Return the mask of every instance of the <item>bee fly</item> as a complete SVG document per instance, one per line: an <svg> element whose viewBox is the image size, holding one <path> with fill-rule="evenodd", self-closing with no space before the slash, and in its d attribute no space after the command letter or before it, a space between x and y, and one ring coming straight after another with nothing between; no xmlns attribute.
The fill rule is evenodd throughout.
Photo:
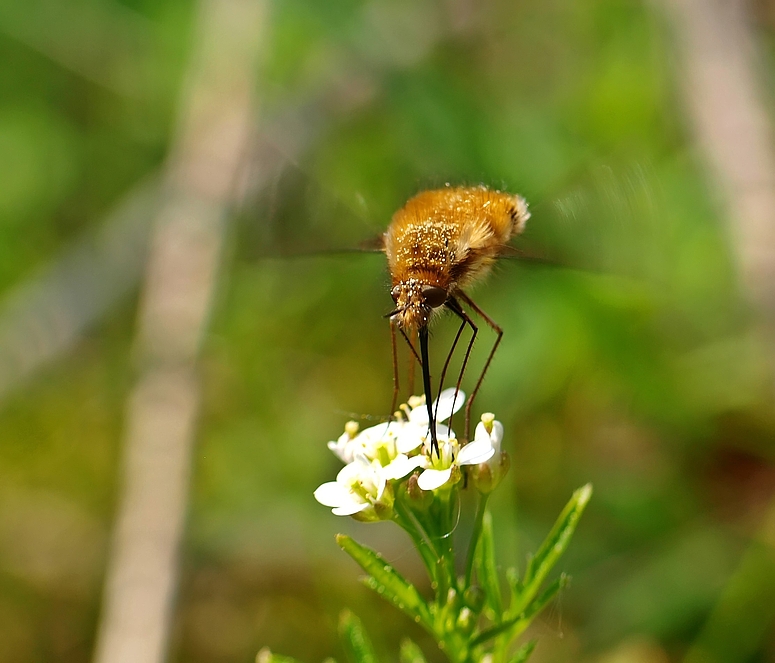
<svg viewBox="0 0 775 663"><path fill-rule="evenodd" d="M428 326L433 314L445 307L462 321L441 373L440 389L453 352L466 324L472 332L457 380L458 390L478 331L477 326L463 307L463 303L482 318L495 332L496 338L465 409L465 430L468 437L471 407L502 337L503 330L474 303L464 290L487 273L496 258L515 250L507 244L512 237L522 232L530 216L526 202L522 197L480 187L450 187L422 192L410 199L393 217L382 239L392 281L391 295L397 307L385 317L390 317L394 372L394 410L398 392L398 374L395 329L403 335L421 365L430 428L432 449L438 454L438 444L433 406L428 347ZM420 352L418 356L410 337L417 331Z"/></svg>

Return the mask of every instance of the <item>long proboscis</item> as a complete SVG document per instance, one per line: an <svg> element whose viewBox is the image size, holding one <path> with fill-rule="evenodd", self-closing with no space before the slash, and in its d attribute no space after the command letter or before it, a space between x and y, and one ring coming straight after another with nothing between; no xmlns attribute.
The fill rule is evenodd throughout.
<svg viewBox="0 0 775 663"><path fill-rule="evenodd" d="M436 424L432 404L433 400L432 393L428 347L428 328L426 324L419 328L419 339L424 388L429 422L429 428L431 436L431 441L432 453L435 449L438 458L440 455L436 432Z"/></svg>

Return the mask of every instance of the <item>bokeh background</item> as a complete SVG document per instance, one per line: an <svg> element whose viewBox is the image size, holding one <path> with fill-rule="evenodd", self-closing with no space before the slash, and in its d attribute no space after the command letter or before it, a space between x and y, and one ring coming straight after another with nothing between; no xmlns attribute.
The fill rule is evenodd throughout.
<svg viewBox="0 0 775 663"><path fill-rule="evenodd" d="M0 8L0 663L106 661L116 600L161 616L151 627L170 661L250 661L262 645L309 662L340 655L335 634L338 611L349 606L361 616L386 660L396 660L398 638L407 631L423 645L430 660L443 660L426 638L358 582L359 571L337 548L332 535L343 530L382 550L401 571L422 582L411 547L390 524L362 525L336 518L312 499L312 490L339 470L326 445L352 416L385 416L391 396L387 276L382 255L341 251L376 236L409 195L445 183L483 183L525 195L534 214L521 246L557 265L504 261L473 296L506 332L477 404L504 421L513 468L493 504L501 560L522 565L574 489L591 480L596 491L562 566L574 581L533 629L536 662L642 663L775 661L775 326L775 173L771 127L774 9L771 4L692 0L477 1L303 0L32 0ZM158 570L169 584L159 613L107 582L135 533L179 553ZM455 324L443 319L434 330L434 349L449 342ZM491 338L485 329L472 361L480 366Z"/></svg>

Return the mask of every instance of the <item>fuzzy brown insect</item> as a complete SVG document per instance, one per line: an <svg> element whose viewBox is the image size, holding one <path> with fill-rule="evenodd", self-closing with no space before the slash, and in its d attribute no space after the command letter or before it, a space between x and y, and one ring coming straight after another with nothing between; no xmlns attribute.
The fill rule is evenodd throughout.
<svg viewBox="0 0 775 663"><path fill-rule="evenodd" d="M433 448L438 451L428 356L428 325L435 312L445 308L453 312L462 322L441 374L442 383L453 351L465 326L471 326L472 336L465 354L457 383L458 388L479 328L461 306L461 300L486 321L496 333L496 339L466 407L465 416L465 431L468 438L471 407L502 336L502 329L473 302L463 290L487 273L495 259L513 250L507 244L512 237L522 232L530 216L526 202L522 197L482 187L448 187L442 189L425 191L410 199L393 217L383 237L392 283L391 295L397 307L390 314L394 363L394 406L398 391L398 372L396 360L395 328L402 333L417 357L409 337L416 331L419 338L421 366Z"/></svg>

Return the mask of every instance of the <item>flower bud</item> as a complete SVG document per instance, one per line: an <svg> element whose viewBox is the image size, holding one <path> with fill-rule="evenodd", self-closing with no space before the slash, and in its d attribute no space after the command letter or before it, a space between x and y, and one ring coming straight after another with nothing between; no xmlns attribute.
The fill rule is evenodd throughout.
<svg viewBox="0 0 775 663"><path fill-rule="evenodd" d="M484 494L488 494L494 490L506 474L510 466L510 460L509 456L506 452L502 452L488 461L472 468L472 472L473 482L478 491Z"/></svg>
<svg viewBox="0 0 775 663"><path fill-rule="evenodd" d="M425 511L432 504L434 497L433 492L429 491L425 491L420 488L418 484L418 475L414 472L404 484L404 489L410 501L411 506L414 510Z"/></svg>
<svg viewBox="0 0 775 663"><path fill-rule="evenodd" d="M503 435L503 427L501 423L495 420L494 414L484 412L475 432L475 440L488 441L495 453L489 460L473 467L471 473L475 487L483 494L488 494L498 485L508 470L510 463L508 455L501 451L501 443Z"/></svg>
<svg viewBox="0 0 775 663"><path fill-rule="evenodd" d="M409 407L413 409L418 408L425 404L425 396L413 396L408 399L407 403Z"/></svg>
<svg viewBox="0 0 775 663"><path fill-rule="evenodd" d="M493 424L495 420L495 414L488 412L481 415L481 422L483 423L484 427L488 434L491 434L493 429Z"/></svg>
<svg viewBox="0 0 775 663"><path fill-rule="evenodd" d="M460 611L457 620L457 627L461 630L466 631L470 631L475 624L475 616L471 610L467 607L463 607Z"/></svg>
<svg viewBox="0 0 775 663"><path fill-rule="evenodd" d="M471 468L471 473L475 487L481 493L488 494L494 489L493 480L493 473L488 463L483 463Z"/></svg>
<svg viewBox="0 0 775 663"><path fill-rule="evenodd" d="M439 614L439 619L444 630L448 632L455 631L457 619L459 613L458 608L460 604L460 597L454 588L449 588L447 594L446 601L443 605Z"/></svg>

